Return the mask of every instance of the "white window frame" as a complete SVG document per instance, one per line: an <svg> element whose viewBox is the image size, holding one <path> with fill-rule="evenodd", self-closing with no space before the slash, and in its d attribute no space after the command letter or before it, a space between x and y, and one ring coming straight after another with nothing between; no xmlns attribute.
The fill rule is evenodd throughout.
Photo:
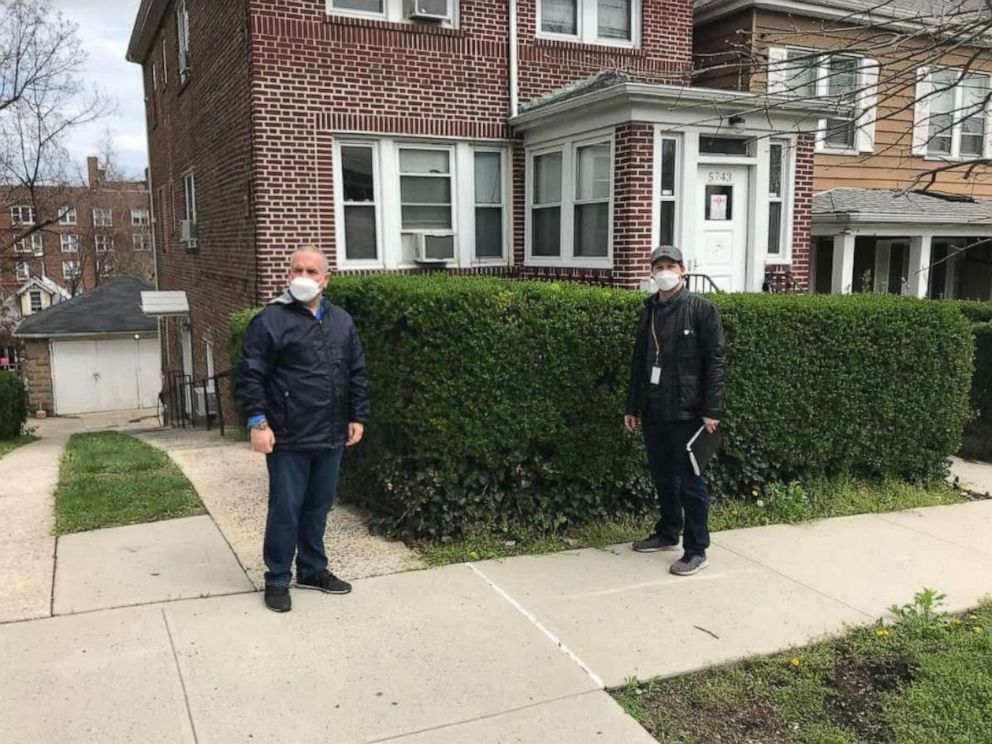
<svg viewBox="0 0 992 744"><path fill-rule="evenodd" d="M184 193L183 205L184 205L183 219L191 221L192 224L197 225L197 219L196 191L195 174L194 170L186 170L182 176L182 182Z"/></svg>
<svg viewBox="0 0 992 744"><path fill-rule="evenodd" d="M356 10L336 8L334 4L335 0L326 0L325 10L328 15L358 18L373 19L401 23L420 23L450 28L457 28L459 16L459 0L446 0L448 20L439 22L428 22L411 19L407 11L407 0L382 0L383 9L381 12Z"/></svg>
<svg viewBox="0 0 992 744"><path fill-rule="evenodd" d="M992 156L992 73L980 70L946 67L923 67L917 69L917 80L914 113L913 138L912 153L927 160L948 162L963 161ZM961 154L961 133L965 117L961 118L963 87L960 82L963 75L982 75L988 79L989 85L990 101L986 103L984 114L984 129L983 152L979 154ZM930 152L932 138L929 131L930 123L930 103L934 96L933 75L939 72L952 72L959 78L954 87L955 100L952 110L955 116L951 132L951 154Z"/></svg>
<svg viewBox="0 0 992 744"><path fill-rule="evenodd" d="M94 235L94 248L97 254L104 254L113 251L114 247L113 237L106 235Z"/></svg>
<svg viewBox="0 0 992 744"><path fill-rule="evenodd" d="M77 225L77 212L75 207L67 205L64 205L59 208L59 225Z"/></svg>
<svg viewBox="0 0 992 744"><path fill-rule="evenodd" d="M611 129L587 134L580 138L561 140L528 150L526 154L525 181L526 185L525 208L525 266L606 269L613 269L616 164L615 132ZM609 203L609 231L607 257L578 257L574 256L575 244L574 221L575 207L577 150L581 147L609 143L611 158L611 177ZM534 256L532 252L534 196L534 158L557 152L562 153L561 227L560 256Z"/></svg>
<svg viewBox="0 0 992 744"><path fill-rule="evenodd" d="M185 83L189 78L192 63L191 56L191 49L189 37L189 16L187 4L187 0L178 0L175 11L177 24L177 55L178 63L177 67L180 84Z"/></svg>
<svg viewBox="0 0 992 744"><path fill-rule="evenodd" d="M814 97L819 98L829 96L829 61L832 56L850 57L857 60L855 109L853 117L855 131L853 147L838 147L830 145L825 140L827 119L819 119L816 129L816 152L825 154L856 155L875 151L875 126L877 115L877 90L880 67L877 61L861 55L839 51L835 52L799 47L773 47L768 49L768 92L773 95L798 96L799 94L789 88L789 54L797 52L817 57Z"/></svg>
<svg viewBox="0 0 992 744"><path fill-rule="evenodd" d="M344 135L334 137L334 170L336 265L340 271L379 269L391 270L417 268L418 264L403 260L402 232L402 214L400 192L399 151L403 149L450 149L449 161L452 181L452 232L455 237L455 258L448 263L449 267L468 268L475 266L507 266L512 260L512 214L513 194L511 153L508 143L445 139L420 139L387 136L379 138ZM377 256L375 260L348 260L346 253L341 147L372 147ZM477 150L502 152L503 182L502 184L504 232L503 259L477 259L475 251L474 154ZM367 206L373 205L366 202L357 203Z"/></svg>
<svg viewBox="0 0 992 744"><path fill-rule="evenodd" d="M681 211L686 199L683 174L684 137L679 133L658 132L656 140L654 165L655 183L653 191L656 197L652 200L655 205L656 214L653 219L653 225L654 245L662 245L661 214L661 205L664 201L673 203L673 218L672 243L677 247L681 242L680 238L682 223L682 216ZM673 194L667 195L662 193L663 144L665 140L675 141L675 169Z"/></svg>
<svg viewBox="0 0 992 744"><path fill-rule="evenodd" d="M18 262L15 266L15 278L22 281L30 279L30 266L28 262Z"/></svg>
<svg viewBox="0 0 992 744"><path fill-rule="evenodd" d="M60 253L79 253L79 237L77 234L69 233L62 233L60 236Z"/></svg>
<svg viewBox="0 0 992 744"><path fill-rule="evenodd" d="M768 156L768 166L770 175L771 153L771 146L782 146L782 173L781 194L776 198L772 197L769 189L768 200L769 204L774 202L782 204L779 242L780 252L776 254L772 254L765 251L766 265L791 265L792 259L792 250L794 211L795 145L794 141L786 138L774 138L769 141ZM770 188L770 177L768 183Z"/></svg>
<svg viewBox="0 0 992 744"><path fill-rule="evenodd" d="M33 289L28 291L29 309L32 314L42 311L44 309L43 300L43 294L41 290L37 289ZM37 309L35 306L35 298L37 298Z"/></svg>
<svg viewBox="0 0 992 744"><path fill-rule="evenodd" d="M380 162L379 141L366 139L349 139L341 140L335 137L334 146L334 166L337 258L339 269L361 269L365 268L380 269L385 267L384 253L382 179ZM341 147L363 147L370 148L372 152L373 186L373 202L352 202L356 206L373 207L376 232L376 259L347 259L345 228L345 209L342 158Z"/></svg>
<svg viewBox="0 0 992 744"><path fill-rule="evenodd" d="M66 279L76 279L81 277L82 267L81 263L79 259L62 260L62 267L63 277Z"/></svg>
<svg viewBox="0 0 992 744"><path fill-rule="evenodd" d="M113 212L112 208L93 208L92 213L93 227L113 227Z"/></svg>
<svg viewBox="0 0 992 744"><path fill-rule="evenodd" d="M510 216L512 201L508 199L509 177L509 153L505 148L479 145L472 148L472 184L473 192L472 205L471 236L472 244L471 263L476 266L503 265L507 264L511 243L510 235L511 229ZM500 204L481 204L477 202L474 189L475 183L475 154L480 152L498 154L500 158L501 186L500 190L501 200ZM485 208L495 209L498 205L502 212L502 253L500 257L479 257L475 240L475 221L476 209Z"/></svg>
<svg viewBox="0 0 992 744"><path fill-rule="evenodd" d="M130 212L131 216L131 226L150 226L150 212L148 208L131 208Z"/></svg>
<svg viewBox="0 0 992 744"><path fill-rule="evenodd" d="M166 37L164 33L163 34L161 46L162 52L162 67L163 89L167 88L168 84L168 68L167 57L168 59Z"/></svg>
<svg viewBox="0 0 992 744"><path fill-rule="evenodd" d="M15 205L10 207L11 221L11 225L34 225L36 220L36 216L34 207L29 205ZM27 219L24 218L26 214Z"/></svg>
<svg viewBox="0 0 992 744"><path fill-rule="evenodd" d="M598 37L598 14L599 0L576 0L576 34L567 34L543 31L542 26L543 0L536 0L536 36L540 38L586 44L624 48L637 48L641 46L642 24L641 0L631 0L631 40L606 39Z"/></svg>
<svg viewBox="0 0 992 744"><path fill-rule="evenodd" d="M450 262L457 262L459 257L458 243L459 227L459 218L457 184L457 163L454 143L438 144L397 142L396 147L396 187L399 198L398 202L400 225L401 255L402 257L402 240L404 234L415 235L421 234L445 236L450 234L453 242L453 257ZM412 177L427 177L448 178L450 186L450 203L451 227L447 229L415 229L402 227L402 196L401 185L403 176ZM433 152L448 152L448 174L436 174L406 173L401 170L401 154L402 150L419 150ZM405 261L403 265L411 265ZM474 196L472 200L474 207Z"/></svg>
<svg viewBox="0 0 992 744"><path fill-rule="evenodd" d="M136 232L132 234L132 250L138 252L149 252L152 248L150 233Z"/></svg>
<svg viewBox="0 0 992 744"><path fill-rule="evenodd" d="M36 231L25 237L15 243L15 253L26 254L30 254L34 256L39 256L43 255L43 237L41 231ZM30 240L30 245L27 244Z"/></svg>

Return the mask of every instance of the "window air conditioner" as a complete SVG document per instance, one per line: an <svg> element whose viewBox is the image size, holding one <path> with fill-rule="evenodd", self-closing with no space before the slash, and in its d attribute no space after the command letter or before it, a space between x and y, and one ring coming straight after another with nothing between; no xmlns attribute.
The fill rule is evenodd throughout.
<svg viewBox="0 0 992 744"><path fill-rule="evenodd" d="M422 264L442 264L454 260L454 236L450 233L418 233L413 235L415 242L415 262Z"/></svg>
<svg viewBox="0 0 992 744"><path fill-rule="evenodd" d="M449 22L451 19L448 0L406 0L406 14L409 19L414 20L433 22Z"/></svg>
<svg viewBox="0 0 992 744"><path fill-rule="evenodd" d="M198 235L197 224L190 220L182 220L180 223L180 241L188 243L192 247L196 245Z"/></svg>

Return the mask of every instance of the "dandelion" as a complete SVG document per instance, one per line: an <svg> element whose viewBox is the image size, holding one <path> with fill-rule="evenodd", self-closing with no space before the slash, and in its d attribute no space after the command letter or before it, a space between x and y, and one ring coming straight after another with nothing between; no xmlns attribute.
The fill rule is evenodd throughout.
<svg viewBox="0 0 992 744"><path fill-rule="evenodd" d="M800 666L801 662L799 658L798 658L793 657L790 661L790 666L794 668Z"/></svg>
<svg viewBox="0 0 992 744"><path fill-rule="evenodd" d="M968 613L967 618L972 621L979 619L977 615L973 613Z"/></svg>
<svg viewBox="0 0 992 744"><path fill-rule="evenodd" d="M876 637L887 637L890 635L890 631L885 628L879 628L875 630Z"/></svg>
<svg viewBox="0 0 992 744"><path fill-rule="evenodd" d="M470 559L474 560L478 560L479 558L479 554L475 551L471 551L469 554Z"/></svg>
<svg viewBox="0 0 992 744"><path fill-rule="evenodd" d="M760 499L759 498L756 502L756 505L759 507L764 507L764 501Z"/></svg>
<svg viewBox="0 0 992 744"><path fill-rule="evenodd" d="M954 626L960 626L964 623L963 622L960 618L954 618L953 623Z"/></svg>
<svg viewBox="0 0 992 744"><path fill-rule="evenodd" d="M979 634L984 632L982 627L980 626L976 626L972 628L974 632Z"/></svg>

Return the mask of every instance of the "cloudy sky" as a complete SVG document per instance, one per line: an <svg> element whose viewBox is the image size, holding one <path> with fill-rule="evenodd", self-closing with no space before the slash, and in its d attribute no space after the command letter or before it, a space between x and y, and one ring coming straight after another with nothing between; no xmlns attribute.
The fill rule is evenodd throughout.
<svg viewBox="0 0 992 744"><path fill-rule="evenodd" d="M147 164L147 154L142 81L140 67L125 60L126 49L140 0L52 0L55 8L78 26L82 48L87 54L85 65L85 78L88 84L98 88L111 99L115 106L113 114L75 131L69 143L71 156L80 169L85 169L85 157L90 154L96 154L107 130L111 131L119 160L124 172L130 176L140 177Z"/></svg>

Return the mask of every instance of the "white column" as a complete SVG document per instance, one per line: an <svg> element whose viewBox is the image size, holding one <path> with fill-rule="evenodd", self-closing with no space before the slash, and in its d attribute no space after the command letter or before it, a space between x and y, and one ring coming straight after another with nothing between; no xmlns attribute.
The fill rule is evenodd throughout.
<svg viewBox="0 0 992 744"><path fill-rule="evenodd" d="M911 237L910 242L909 262L906 291L907 295L922 298L927 297L928 290L931 259L931 251L932 235L923 235Z"/></svg>
<svg viewBox="0 0 992 744"><path fill-rule="evenodd" d="M891 258L891 249L892 241L887 239L876 239L875 256L874 284L873 291L878 291L882 293L888 293Z"/></svg>
<svg viewBox="0 0 992 744"><path fill-rule="evenodd" d="M834 245L833 266L831 290L831 294L850 294L852 290L855 247L855 235L846 234L834 236Z"/></svg>

